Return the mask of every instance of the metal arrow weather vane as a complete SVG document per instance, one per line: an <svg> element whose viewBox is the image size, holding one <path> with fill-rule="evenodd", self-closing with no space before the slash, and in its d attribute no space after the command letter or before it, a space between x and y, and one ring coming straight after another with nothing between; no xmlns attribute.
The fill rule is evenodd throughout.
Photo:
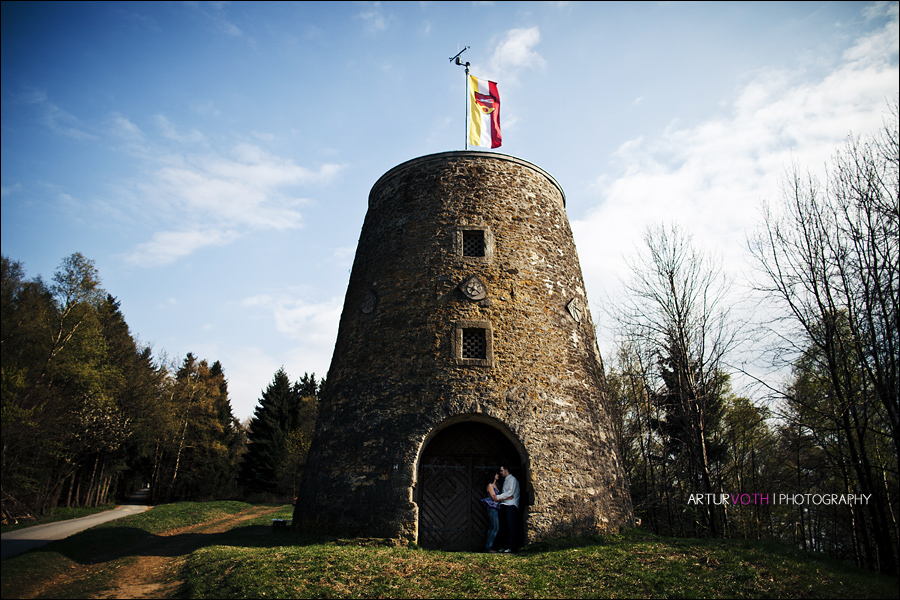
<svg viewBox="0 0 900 600"><path fill-rule="evenodd" d="M465 132L465 149L468 150L468 129L467 131L469 117L468 112L469 107L468 96L468 79L470 63L468 62L462 62L460 58L463 52L464 52L471 47L466 46L454 56L448 60L456 65L465 67L466 81L466 104L465 121L466 125Z"/></svg>

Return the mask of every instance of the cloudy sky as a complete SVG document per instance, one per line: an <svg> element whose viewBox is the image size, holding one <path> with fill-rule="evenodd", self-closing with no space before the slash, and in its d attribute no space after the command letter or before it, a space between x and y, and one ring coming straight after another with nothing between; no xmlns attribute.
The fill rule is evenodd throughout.
<svg viewBox="0 0 900 600"><path fill-rule="evenodd" d="M188 352L224 365L236 417L246 419L280 365L295 379L305 372L327 373L344 295L370 188L389 168L417 156L464 148L465 72L448 61L463 46L474 75L498 82L502 104L503 152L530 161L552 173L566 191L568 212L605 354L612 328L601 306L619 288L627 254L633 253L647 224L678 222L704 249L719 254L738 283L747 279L746 235L757 226L761 202L777 198L784 172L793 162L819 172L847 135L876 132L898 93L898 7L897 2L665 2L607 3L549 2L74 3L4 2L2 6L2 254L23 263L28 276L50 278L64 256L78 251L95 261L106 289L118 298L133 334L160 355L181 359Z"/></svg>

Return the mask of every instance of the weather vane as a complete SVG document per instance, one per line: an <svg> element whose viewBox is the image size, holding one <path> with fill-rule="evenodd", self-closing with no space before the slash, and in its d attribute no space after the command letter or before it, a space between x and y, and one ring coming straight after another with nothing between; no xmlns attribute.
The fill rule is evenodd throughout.
<svg viewBox="0 0 900 600"><path fill-rule="evenodd" d="M466 46L453 57L449 59L452 63L455 59L455 64L460 66L464 66L467 76L469 73L469 69L470 63L468 62L463 63L460 58L461 54L467 50L470 46Z"/></svg>

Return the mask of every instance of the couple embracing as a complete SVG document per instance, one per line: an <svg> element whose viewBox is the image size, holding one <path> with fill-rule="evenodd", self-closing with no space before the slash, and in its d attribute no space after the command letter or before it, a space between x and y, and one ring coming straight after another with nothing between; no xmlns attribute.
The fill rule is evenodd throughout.
<svg viewBox="0 0 900 600"><path fill-rule="evenodd" d="M487 506L490 525L487 534L485 545L485 551L491 553L501 552L506 553L516 552L518 545L518 533L519 523L518 510L520 498L520 491L519 482L510 472L507 465L502 465L499 471L494 473L490 482L487 487L488 497L481 501ZM500 526L501 518L506 525L506 538L498 550L493 548ZM503 477L502 492L498 486L499 478Z"/></svg>

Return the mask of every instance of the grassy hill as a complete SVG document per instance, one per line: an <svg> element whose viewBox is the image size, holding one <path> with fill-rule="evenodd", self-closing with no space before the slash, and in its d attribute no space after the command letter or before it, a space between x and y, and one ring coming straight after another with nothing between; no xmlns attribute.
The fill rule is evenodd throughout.
<svg viewBox="0 0 900 600"><path fill-rule="evenodd" d="M690 540L656 537L638 529L619 536L536 545L517 555L446 553L380 545L377 541L312 538L288 532L271 532L271 518L290 516L290 507L257 506L236 502L166 504L144 514L109 523L2 563L2 598L51 597L313 598L380 597L434 598L519 597L563 598L624 597L771 598L892 598L897 596L898 581L775 544L734 540Z"/></svg>

